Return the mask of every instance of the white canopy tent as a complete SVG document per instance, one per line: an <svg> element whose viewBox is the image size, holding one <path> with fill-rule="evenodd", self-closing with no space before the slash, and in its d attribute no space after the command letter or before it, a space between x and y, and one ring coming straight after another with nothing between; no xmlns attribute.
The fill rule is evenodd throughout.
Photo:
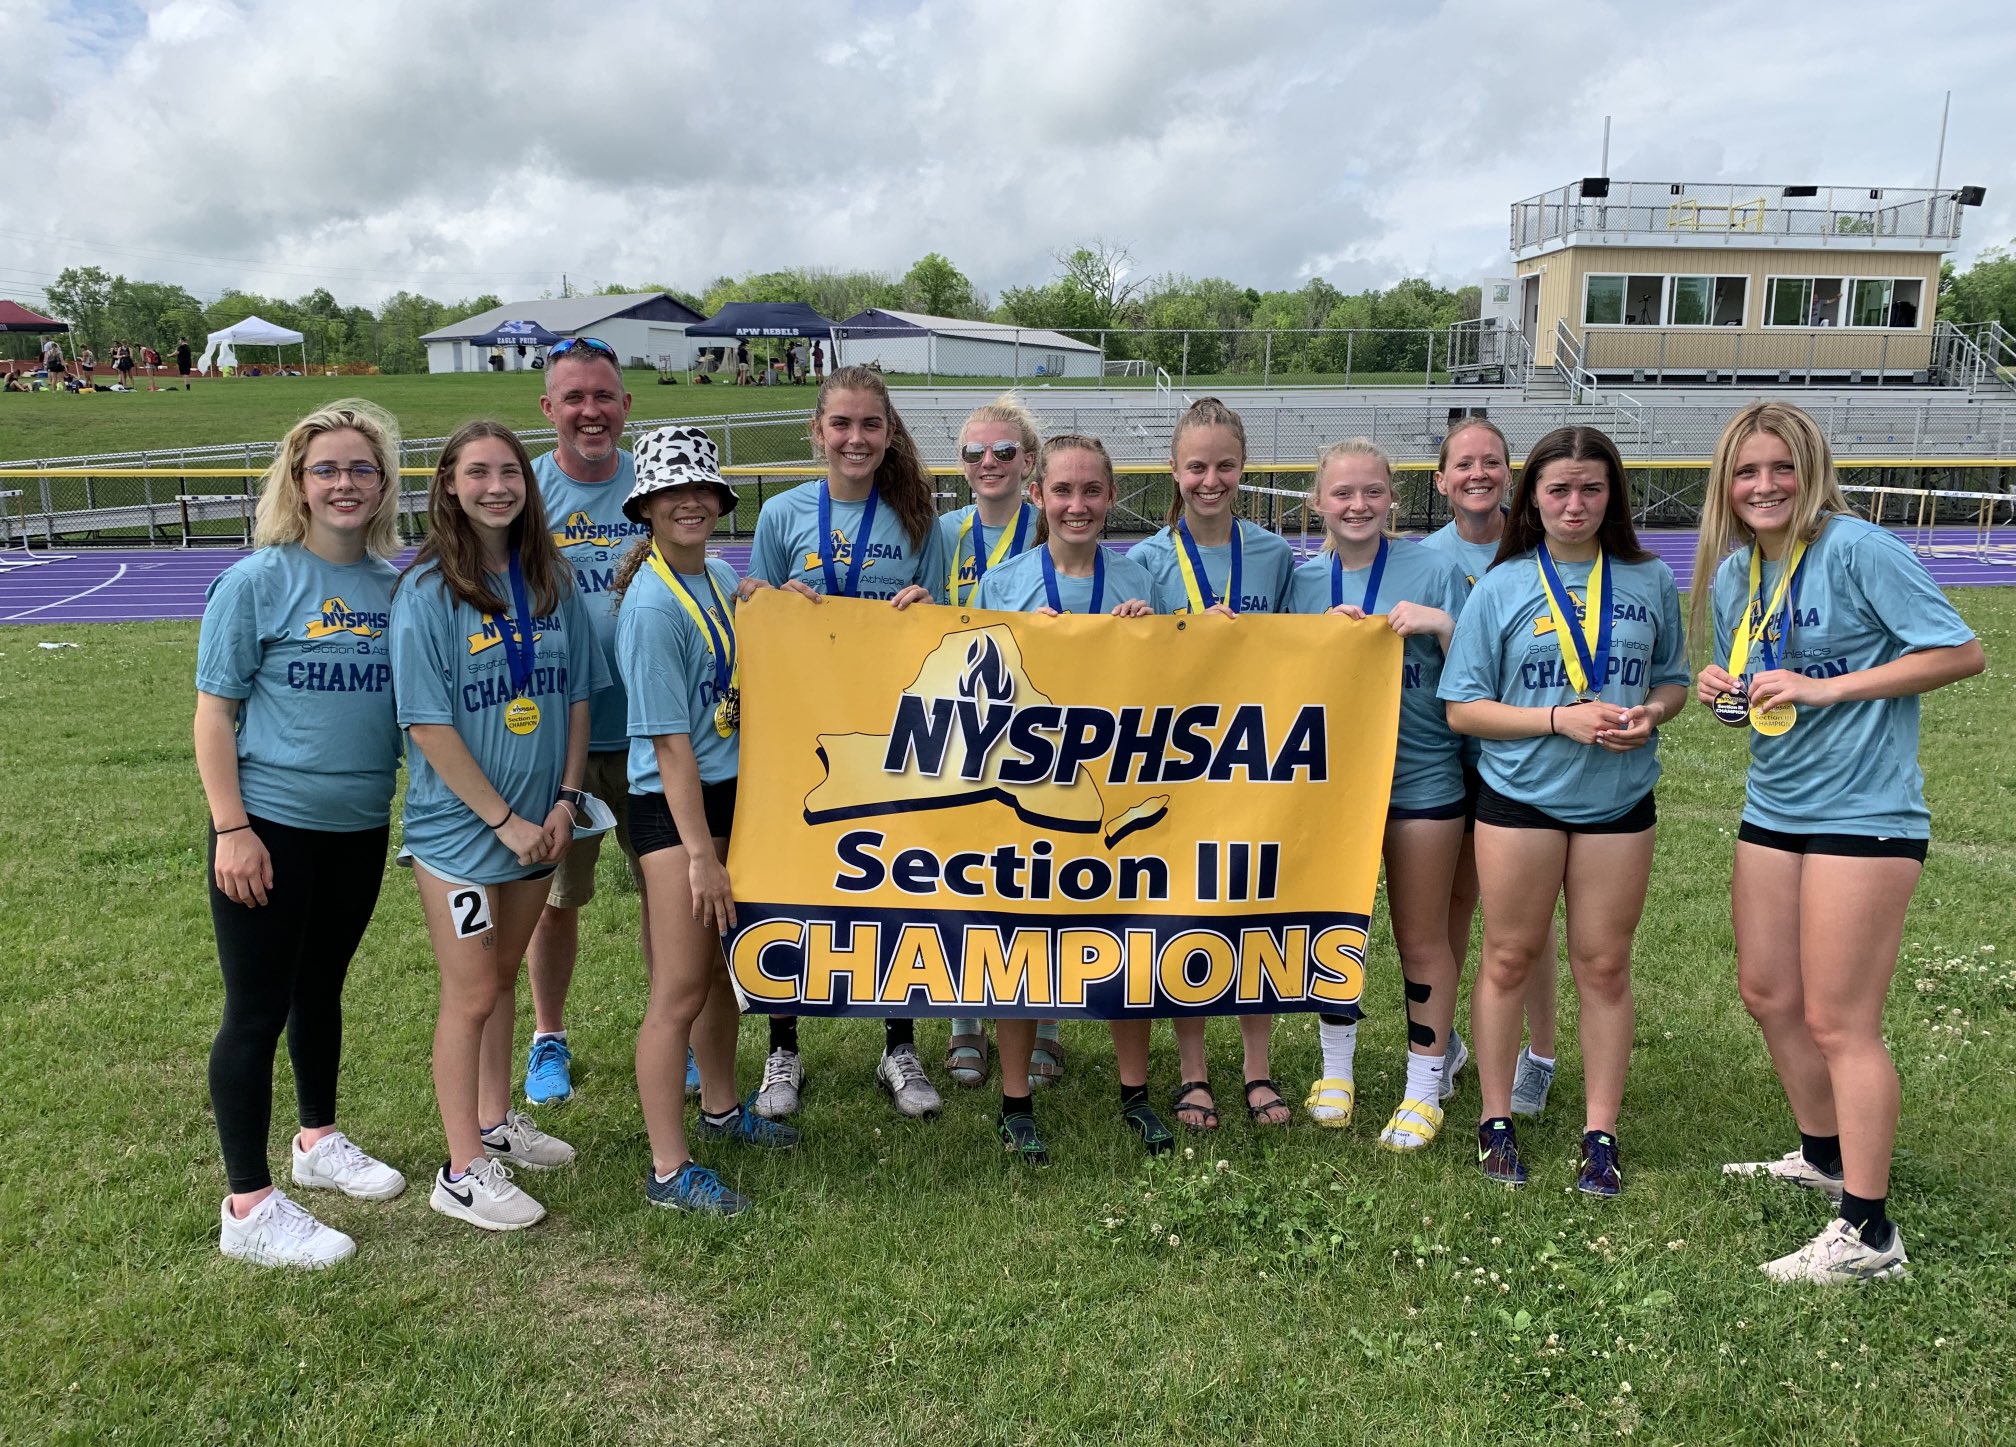
<svg viewBox="0 0 2016 1447"><path fill-rule="evenodd" d="M240 346L272 347L276 349L276 361L280 360L279 349L288 346L300 346L302 350L302 373L306 373L305 340L301 332L271 324L256 316L249 316L229 327L210 333L198 369L206 372L213 362L221 369L237 366L235 349Z"/></svg>

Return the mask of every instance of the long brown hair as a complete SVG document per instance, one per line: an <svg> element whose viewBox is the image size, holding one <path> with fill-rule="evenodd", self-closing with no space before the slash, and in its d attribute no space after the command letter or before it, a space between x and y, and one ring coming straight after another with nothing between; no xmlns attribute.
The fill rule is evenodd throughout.
<svg viewBox="0 0 2016 1447"><path fill-rule="evenodd" d="M1222 426L1232 431L1238 442L1242 465L1247 455L1247 439L1243 421L1238 413L1213 396L1194 401L1179 420L1172 431L1171 454L1172 472L1175 465L1182 436L1189 430L1203 427ZM1172 526L1182 517L1184 506L1180 486L1172 487L1172 496L1165 522Z"/></svg>
<svg viewBox="0 0 2016 1447"><path fill-rule="evenodd" d="M489 437L506 443L521 468L525 485L525 504L508 532L508 545L518 556L536 614L550 616L572 586L572 578L555 545L528 454L515 433L499 421L480 419L465 424L452 435L442 450L429 490L428 533L402 582L432 564L452 596L469 606L494 616L509 615L512 605L493 592L484 567L481 547L470 519L450 489L461 452L473 441Z"/></svg>
<svg viewBox="0 0 2016 1447"><path fill-rule="evenodd" d="M1795 537L1811 544L1831 515L1850 513L1850 505L1842 492L1825 433L1810 415L1791 403L1767 400L1750 404L1730 418L1719 439L1710 465L1690 599L1690 641L1699 649L1710 646L1714 636L1709 621L1715 572L1732 546L1755 546L1755 534L1735 515L1730 494L1738 453L1754 436L1767 433L1779 439L1791 454L1798 480L1792 508L1791 531Z"/></svg>
<svg viewBox="0 0 2016 1447"><path fill-rule="evenodd" d="M1546 539L1534 494L1541 474L1549 463L1563 460L1602 463L1609 483L1598 540L1605 555L1620 562L1635 563L1649 560L1653 555L1640 547L1630 515L1630 504L1622 459L1613 441L1598 428L1568 425L1549 432L1535 444L1517 478L1511 496L1505 528L1492 567L1539 548Z"/></svg>
<svg viewBox="0 0 2016 1447"><path fill-rule="evenodd" d="M913 437L892 404L887 386L879 373L865 366L849 365L830 373L818 391L813 417L815 422L824 417L829 394L842 390L874 394L883 408L889 431L888 447L872 481L883 503L894 509L914 550L922 550L938 518L932 480ZM814 437L814 448L823 458L823 450Z"/></svg>

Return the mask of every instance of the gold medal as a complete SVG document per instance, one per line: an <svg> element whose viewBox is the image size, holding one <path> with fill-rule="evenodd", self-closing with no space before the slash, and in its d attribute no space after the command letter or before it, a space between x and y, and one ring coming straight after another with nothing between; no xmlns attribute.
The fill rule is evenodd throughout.
<svg viewBox="0 0 2016 1447"><path fill-rule="evenodd" d="M540 709L536 702L529 697L519 696L511 699L504 710L504 721L508 730L515 735L523 736L533 733L540 724Z"/></svg>
<svg viewBox="0 0 2016 1447"><path fill-rule="evenodd" d="M1781 736L1791 730L1796 723L1797 715L1796 705L1789 703L1780 703L1772 706L1761 708L1753 706L1750 715L1750 726L1760 734L1769 737Z"/></svg>
<svg viewBox="0 0 2016 1447"><path fill-rule="evenodd" d="M740 718L739 703L739 688L730 688L721 695L717 702L714 717L717 733L724 738L731 737L739 727Z"/></svg>

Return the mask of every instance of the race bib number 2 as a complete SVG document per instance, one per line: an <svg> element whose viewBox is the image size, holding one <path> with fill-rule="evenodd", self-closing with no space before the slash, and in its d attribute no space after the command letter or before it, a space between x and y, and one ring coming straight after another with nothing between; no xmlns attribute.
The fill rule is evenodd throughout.
<svg viewBox="0 0 2016 1447"><path fill-rule="evenodd" d="M473 938L489 932L493 926L487 889L480 885L461 885L452 889L447 899L457 940Z"/></svg>

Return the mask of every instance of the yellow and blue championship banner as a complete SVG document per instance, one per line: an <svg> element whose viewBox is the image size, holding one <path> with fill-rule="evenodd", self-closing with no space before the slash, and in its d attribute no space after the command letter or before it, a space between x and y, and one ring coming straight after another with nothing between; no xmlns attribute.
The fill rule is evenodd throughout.
<svg viewBox="0 0 2016 1447"><path fill-rule="evenodd" d="M1396 745L1402 642L1381 621L1322 616L1059 618L922 605L899 612L882 603L761 590L737 611L743 673L740 775L730 865L739 924L728 945L732 977L753 1010L811 1015L1125 1018L1314 1010L1356 1013Z"/></svg>

